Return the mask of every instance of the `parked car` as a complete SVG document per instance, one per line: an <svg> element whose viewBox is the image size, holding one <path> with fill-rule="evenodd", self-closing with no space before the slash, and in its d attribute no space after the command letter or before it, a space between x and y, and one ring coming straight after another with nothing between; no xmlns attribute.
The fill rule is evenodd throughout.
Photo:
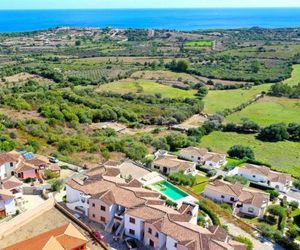
<svg viewBox="0 0 300 250"><path fill-rule="evenodd" d="M131 238L126 238L125 241L125 243L128 248L128 249L132 250L136 250L138 249L137 244L135 240Z"/></svg>
<svg viewBox="0 0 300 250"><path fill-rule="evenodd" d="M49 157L49 162L52 163L59 163L59 160L55 157Z"/></svg>

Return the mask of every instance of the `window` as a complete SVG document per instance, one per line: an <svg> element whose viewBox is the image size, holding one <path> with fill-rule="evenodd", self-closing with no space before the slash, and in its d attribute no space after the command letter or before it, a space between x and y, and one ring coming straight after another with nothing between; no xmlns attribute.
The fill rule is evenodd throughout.
<svg viewBox="0 0 300 250"><path fill-rule="evenodd" d="M152 247L154 247L154 243L150 238L149 243L149 245Z"/></svg>
<svg viewBox="0 0 300 250"><path fill-rule="evenodd" d="M254 209L251 207L249 208L248 209L249 214L250 213L254 213Z"/></svg>
<svg viewBox="0 0 300 250"><path fill-rule="evenodd" d="M221 195L221 198L224 199L226 197L223 195Z"/></svg>
<svg viewBox="0 0 300 250"><path fill-rule="evenodd" d="M177 248L177 243L174 243L174 247Z"/></svg>
<svg viewBox="0 0 300 250"><path fill-rule="evenodd" d="M129 234L134 235L135 235L135 230L131 229L129 230Z"/></svg>
<svg viewBox="0 0 300 250"><path fill-rule="evenodd" d="M129 222L133 224L135 224L135 219L130 217Z"/></svg>
<svg viewBox="0 0 300 250"><path fill-rule="evenodd" d="M106 221L105 217L100 217L101 222L107 223L106 222Z"/></svg>
<svg viewBox="0 0 300 250"><path fill-rule="evenodd" d="M251 176L254 178L256 178L256 175Z"/></svg>
<svg viewBox="0 0 300 250"><path fill-rule="evenodd" d="M230 201L234 202L234 200L235 200L233 196L232 198L231 196Z"/></svg>
<svg viewBox="0 0 300 250"><path fill-rule="evenodd" d="M10 165L10 167L13 167L13 162L11 162Z"/></svg>
<svg viewBox="0 0 300 250"><path fill-rule="evenodd" d="M92 203L92 207L95 207L95 203Z"/></svg>
<svg viewBox="0 0 300 250"><path fill-rule="evenodd" d="M155 237L158 238L159 238L159 236L158 232L156 232Z"/></svg>
<svg viewBox="0 0 300 250"><path fill-rule="evenodd" d="M148 233L151 234L152 234L152 229L150 228L148 228Z"/></svg>
<svg viewBox="0 0 300 250"><path fill-rule="evenodd" d="M105 211L104 212L106 211L106 207L105 206L101 206L100 210L101 208L101 211Z"/></svg>
<svg viewBox="0 0 300 250"><path fill-rule="evenodd" d="M92 217L95 218L95 214L92 214Z"/></svg>

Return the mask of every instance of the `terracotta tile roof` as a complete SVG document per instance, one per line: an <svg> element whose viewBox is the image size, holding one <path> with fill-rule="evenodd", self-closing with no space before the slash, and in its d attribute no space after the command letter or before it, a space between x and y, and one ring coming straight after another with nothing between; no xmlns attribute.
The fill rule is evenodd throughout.
<svg viewBox="0 0 300 250"><path fill-rule="evenodd" d="M27 164L23 162L21 162L17 165L19 166L16 168L16 173L20 173L26 171L38 169L37 168L36 166Z"/></svg>
<svg viewBox="0 0 300 250"><path fill-rule="evenodd" d="M161 167L166 167L171 169L175 169L179 171L181 170L184 171L195 166L195 163L193 163L188 161L177 159L177 158L173 156L168 155L166 156L160 156L156 159L153 162L154 165Z"/></svg>
<svg viewBox="0 0 300 250"><path fill-rule="evenodd" d="M0 166L6 163L14 162L18 162L19 158L19 157L16 153L10 152L8 153L4 153L0 154Z"/></svg>
<svg viewBox="0 0 300 250"><path fill-rule="evenodd" d="M3 249L6 250L22 250L26 249L35 250L42 250L46 249L47 250L60 249L69 250L74 249L86 244L87 240L72 224L68 224L39 235L30 239L23 241L11 246Z"/></svg>
<svg viewBox="0 0 300 250"><path fill-rule="evenodd" d="M257 191L257 190L244 187L240 184L238 182L234 184L228 183L221 181L217 180L207 185L205 189L212 190L213 190L221 194L230 195L230 196L234 196L241 202L245 204L250 204L259 208L264 204L269 201L270 197L271 196L267 193Z"/></svg>
<svg viewBox="0 0 300 250"><path fill-rule="evenodd" d="M189 147L187 148L185 148L180 151L180 154L186 154L191 155L202 158L209 152L206 148Z"/></svg>
<svg viewBox="0 0 300 250"><path fill-rule="evenodd" d="M226 183L222 181L217 180L213 182L208 184L206 187L206 189L208 189L213 190L222 194L234 196L238 197L241 194L243 186L241 184L237 183L234 184Z"/></svg>
<svg viewBox="0 0 300 250"><path fill-rule="evenodd" d="M8 179L4 181L3 182L3 188L9 190L19 187L23 185L23 182L22 182L15 177L13 176Z"/></svg>
<svg viewBox="0 0 300 250"><path fill-rule="evenodd" d="M25 164L29 164L34 166L36 167L45 166L49 165L49 163L43 160L36 158L29 160L24 159L26 160L24 160Z"/></svg>
<svg viewBox="0 0 300 250"><path fill-rule="evenodd" d="M61 171L61 168L56 164L51 164L47 169L51 170L49 171L55 171L53 172L60 171Z"/></svg>
<svg viewBox="0 0 300 250"><path fill-rule="evenodd" d="M244 172L249 172L247 173L253 174L262 175L269 179L270 181L274 182L278 182L284 184L284 185L291 181L291 176L287 174L280 173L273 171L269 168L265 166L261 166L250 164L246 164L245 167L241 168L240 170Z"/></svg>
<svg viewBox="0 0 300 250"><path fill-rule="evenodd" d="M215 163L219 163L221 161L225 159L226 155L219 154L217 153L212 153L211 152L207 153L204 157L205 162L206 161L210 161Z"/></svg>

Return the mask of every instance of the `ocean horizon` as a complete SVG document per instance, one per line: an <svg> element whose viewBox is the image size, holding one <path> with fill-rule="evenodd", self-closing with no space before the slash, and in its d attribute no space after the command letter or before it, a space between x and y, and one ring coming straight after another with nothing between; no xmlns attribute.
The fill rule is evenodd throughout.
<svg viewBox="0 0 300 250"><path fill-rule="evenodd" d="M93 27L102 28L106 27L121 28L143 28L164 29L188 31L194 30L213 29L248 28L254 27L273 28L289 28L300 27L300 8L224 8L174 9L157 9L70 9L48 10L0 10L0 32L19 32L40 30L63 26L80 27Z"/></svg>

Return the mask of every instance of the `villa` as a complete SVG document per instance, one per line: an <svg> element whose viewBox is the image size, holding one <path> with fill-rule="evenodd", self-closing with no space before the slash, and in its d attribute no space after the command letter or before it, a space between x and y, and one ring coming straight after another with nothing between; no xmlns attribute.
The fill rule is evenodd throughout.
<svg viewBox="0 0 300 250"><path fill-rule="evenodd" d="M86 243L87 245L87 239L76 227L71 224L68 224L63 226L44 233L27 240L20 242L8 247L7 247L2 250L22 250L26 249L43 250L52 250L56 249L65 250L86 250L87 248Z"/></svg>
<svg viewBox="0 0 300 250"><path fill-rule="evenodd" d="M204 191L203 196L208 198L216 202L223 203L227 203L232 205L234 213L244 215L251 217L257 217L262 218L267 208L270 199L270 195L261 191L258 191L254 189L247 188L242 185L238 183L233 184L229 183L226 183L222 181L216 180L206 186Z"/></svg>
<svg viewBox="0 0 300 250"><path fill-rule="evenodd" d="M219 168L225 164L226 162L226 155L212 152L209 152L206 148L188 147L189 148L185 148L180 151L180 158L188 160L208 167Z"/></svg>
<svg viewBox="0 0 300 250"><path fill-rule="evenodd" d="M4 153L0 154L0 179L4 180L13 176L16 176L19 180L24 180L28 178L43 178L44 174L44 170L48 168L50 164L48 163L46 158L41 156L35 155L31 153L25 152L21 152L11 151L13 152Z"/></svg>
<svg viewBox="0 0 300 250"><path fill-rule="evenodd" d="M196 163L184 160L178 159L177 156L168 154L166 151L162 151L160 150L155 154L155 158L152 164L151 168L160 172L164 174L164 175L168 175L173 173L182 171L186 175L194 175L197 173L196 168Z"/></svg>
<svg viewBox="0 0 300 250"><path fill-rule="evenodd" d="M216 226L209 226L207 229L197 226L198 204L183 202L178 209L174 209L166 205L160 193L144 188L141 182L135 179L127 182L120 177L120 169L103 165L90 171L80 179L76 178L70 180L66 185L67 206L76 213L80 213L103 226L107 232L114 234L114 239L121 239L127 236L133 238L154 249L181 250L197 249L210 250L217 250L221 249L234 250L244 250L247 248L242 244L231 240L226 231L220 227ZM149 176L145 179L149 180Z"/></svg>
<svg viewBox="0 0 300 250"><path fill-rule="evenodd" d="M254 183L269 187L276 189L281 192L287 192L291 186L291 182L292 180L291 176L286 174L280 173L273 171L269 168L264 166L252 165L253 164L248 164L244 167L240 168L238 168L236 174L245 178Z"/></svg>

